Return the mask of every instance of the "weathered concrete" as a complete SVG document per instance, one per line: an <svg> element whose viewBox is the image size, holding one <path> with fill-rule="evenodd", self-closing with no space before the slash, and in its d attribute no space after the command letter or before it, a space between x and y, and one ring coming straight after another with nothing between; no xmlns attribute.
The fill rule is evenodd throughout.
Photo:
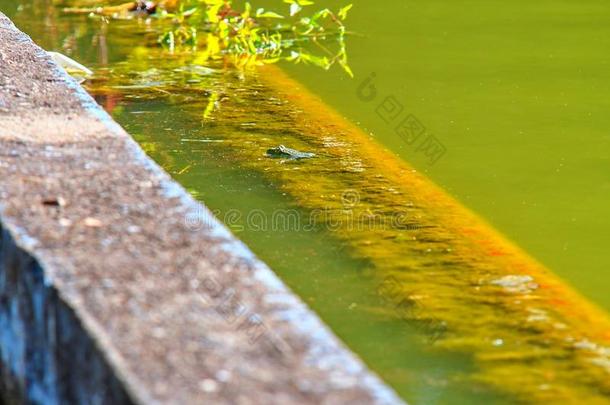
<svg viewBox="0 0 610 405"><path fill-rule="evenodd" d="M0 365L5 392L10 391L9 401L44 403L152 403L269 404L314 403L336 404L401 403L395 394L366 369L278 279L200 205L143 154L135 142L99 108L86 93L54 65L47 55L0 14L0 216L3 237L0 247ZM206 226L190 232L184 220L195 212L207 215Z"/></svg>

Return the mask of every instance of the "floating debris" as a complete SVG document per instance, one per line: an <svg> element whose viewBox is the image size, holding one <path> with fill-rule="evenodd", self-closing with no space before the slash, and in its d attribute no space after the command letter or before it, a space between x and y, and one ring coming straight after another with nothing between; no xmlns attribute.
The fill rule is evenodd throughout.
<svg viewBox="0 0 610 405"><path fill-rule="evenodd" d="M92 71L83 65L70 58L67 56L57 52L49 51L47 52L54 61L68 73L73 74L84 74L88 76L94 75Z"/></svg>
<svg viewBox="0 0 610 405"><path fill-rule="evenodd" d="M538 288L538 284L535 283L533 277L526 275L508 275L501 278L497 279L491 281L491 284L503 287L507 291L513 293L527 293L532 291Z"/></svg>

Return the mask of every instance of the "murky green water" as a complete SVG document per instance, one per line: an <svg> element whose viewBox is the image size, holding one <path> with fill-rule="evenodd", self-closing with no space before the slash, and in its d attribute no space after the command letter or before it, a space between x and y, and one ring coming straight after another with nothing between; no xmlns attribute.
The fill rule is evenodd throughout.
<svg viewBox="0 0 610 405"><path fill-rule="evenodd" d="M500 396L454 378L474 368L467 356L460 354L436 353L425 349L413 326L402 320L393 320L358 309L381 305L374 291L378 286L362 274L369 268L365 260L352 258L345 253L343 244L322 230L273 229L271 224L259 230L246 225L246 215L254 210L261 211L268 220L279 210L294 210L305 217L305 213L293 201L257 172L243 169L228 151L217 146L239 126L232 123L202 126L201 115L209 98L208 89L225 89L229 84L247 93L257 82L240 82L235 74L218 71L208 76L194 75L202 84L194 83L188 74L175 74L176 85L189 86L193 92L179 91L167 97L167 83L159 83L158 98L134 84L139 80L145 88L160 77L154 77L155 67L163 68L163 63L146 54L146 26L129 21L113 21L110 25L82 17L64 16L59 8L43 1L26 1L0 0L0 10L10 16L16 24L45 49L64 52L93 69L104 70L120 69L126 59L131 58L134 71L129 88L115 89L109 94L95 96L99 103L108 110L159 164L186 187L195 197L200 199L285 280L333 329L354 350L403 396L416 403L462 403L478 397L481 401L501 403ZM138 72L149 72L136 79ZM141 50L133 49L139 42Z"/></svg>
<svg viewBox="0 0 610 405"><path fill-rule="evenodd" d="M504 1L386 0L382 6L374 2L357 1L349 16L350 29L358 33L349 39L350 62L357 77L355 81L345 77L339 70L324 75L312 68L285 66L293 75L350 119L373 133L376 139L429 176L597 303L610 310L610 251L607 246L610 236L610 72L610 9L605 1L593 0L530 1L518 0ZM434 165L413 145L407 145L393 129L406 113L412 114L446 146L447 153ZM384 98L393 95L405 110L396 120L388 124L374 111ZM376 73L377 100L366 103L357 98L356 86L372 72ZM329 0L324 3L335 8L349 1Z"/></svg>
<svg viewBox="0 0 610 405"><path fill-rule="evenodd" d="M609 219L604 211L609 190L608 135L604 134L603 93L605 79L603 65L603 24L600 10L589 27L586 12L575 13L569 23L564 19L571 3L540 3L535 7L519 3L497 6L475 2L459 6L442 2L428 2L424 5L396 1L385 7L357 3L352 15L352 29L367 34L350 38L350 57L358 79L351 81L337 71L325 72L310 68L285 67L351 119L372 130L380 141L441 183L500 228L603 305L609 305L610 278L600 276L608 258L602 247ZM261 216L269 219L280 209L306 218L309 207L285 189L279 179L264 173L274 167L247 163L243 151L234 149L237 139L245 150L265 148L283 139L305 142L304 136L291 126L290 115L277 115L282 106L264 108L281 102L252 75L245 76L210 65L211 70L188 68L187 59L147 51L151 28L138 21L105 22L65 16L49 3L24 1L20 9L15 1L0 0L0 8L46 49L64 52L98 71L95 97L141 144L154 159L212 209L312 307L316 310L340 337L403 396L412 403L492 403L515 402L467 378L478 369L469 352L442 350L422 341L419 325L367 309L385 307L377 293L379 282L372 274L370 258L354 255L344 240L322 228L255 226L247 223L247 214L259 209ZM412 113L445 145L447 152L433 167L415 145L407 145L375 111L378 103L391 94L404 106L403 114ZM592 46L571 54L566 26L584 35L596 31L599 57ZM375 71L378 99L367 103L356 95L359 82ZM213 97L229 99L226 109L203 120L203 113ZM558 37L540 31L540 21L546 21ZM104 86L106 77L122 76L119 85ZM549 59L540 53L541 48L557 48ZM533 73L547 71L537 82ZM383 185L378 186L366 192L380 193ZM539 46L530 37L545 39ZM254 153L249 159L266 159Z"/></svg>

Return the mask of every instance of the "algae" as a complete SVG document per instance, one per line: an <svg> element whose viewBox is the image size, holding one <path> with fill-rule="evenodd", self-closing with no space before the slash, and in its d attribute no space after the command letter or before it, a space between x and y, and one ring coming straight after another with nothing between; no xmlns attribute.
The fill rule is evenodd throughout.
<svg viewBox="0 0 610 405"><path fill-rule="evenodd" d="M465 382L479 382L521 402L607 403L610 398L610 323L607 315L588 302L550 272L412 168L385 150L358 128L346 121L274 67L245 71L226 69L222 62L199 61L196 53L177 53L169 55L159 48L141 46L133 50L128 60L106 69L96 69L96 77L86 85L99 98L109 98L165 100L184 105L192 119L218 135L208 145L244 169L260 173L309 214L308 220L348 246L345 253L366 263L368 271L360 277L371 278L372 293L379 296L380 305L358 308L384 319L404 319L413 324L430 350L465 354L474 360L478 370L463 376ZM266 150L279 144L316 153L316 159L286 162L265 158ZM172 158L169 153L156 149L155 153L164 154L169 162ZM188 135L197 141L198 133Z"/></svg>
<svg viewBox="0 0 610 405"><path fill-rule="evenodd" d="M383 318L405 319L411 323L432 350L465 353L474 359L478 371L462 378L490 386L516 400L527 402L557 401L563 403L606 403L610 396L610 330L607 315L585 300L551 273L408 165L393 156L355 126L346 121L273 66L249 72L216 71L231 80L205 81L209 76L200 76L201 83L185 83L189 77L175 68L186 60L165 63L164 70L153 71L157 81L147 87L138 87L138 97L181 97L195 99L207 109L191 116L223 136L213 146L245 169L259 172L309 213L306 223L326 230L348 246L347 253L368 263L370 276L383 305L361 309ZM266 150L278 144L315 153L316 159L297 161L281 161L265 158ZM117 84L140 77L149 67L141 61L126 63L125 73L116 72L109 78L115 88L124 88L125 84ZM105 91L91 86L93 93Z"/></svg>

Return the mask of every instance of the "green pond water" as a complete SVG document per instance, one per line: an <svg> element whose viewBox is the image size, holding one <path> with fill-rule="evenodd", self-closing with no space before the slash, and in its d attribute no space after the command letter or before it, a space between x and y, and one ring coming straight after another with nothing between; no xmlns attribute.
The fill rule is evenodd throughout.
<svg viewBox="0 0 610 405"><path fill-rule="evenodd" d="M386 0L381 4L358 0L349 15L349 29L357 33L348 39L350 63L357 79L351 80L337 70L324 74L307 67L285 66L300 81L347 117L372 132L377 140L422 171L539 260L601 306L610 311L610 115L610 9L607 3L599 0L523 1L438 1ZM446 154L434 164L413 145L406 144L393 130L405 114L412 114L446 147ZM387 124L376 112L376 108L390 95L404 106L403 115ZM374 71L378 96L373 102L363 102L357 95L358 85ZM333 9L343 5L346 1L331 0L323 2Z"/></svg>
<svg viewBox="0 0 610 405"><path fill-rule="evenodd" d="M352 80L337 69L326 72L310 67L286 65L282 67L350 119L374 134L377 140L436 181L601 306L610 309L610 274L605 271L610 261L605 245L608 241L610 188L610 120L605 113L607 88L610 84L607 52L610 39L610 10L601 2L502 2L387 1L382 8L369 1L355 4L350 16L350 29L357 33L348 39L351 66L357 77ZM329 324L338 335L409 402L422 404L511 403L515 401L462 378L476 368L467 354L435 350L420 339L416 325L360 309L381 306L366 258L352 256L345 244L323 229L256 229L246 224L246 213L258 210L269 219L279 208L306 215L307 210L259 171L246 167L224 142L233 136L242 136L255 112L247 108L202 123L202 115L212 94L249 95L258 91L268 102L274 95L263 92L255 76L243 78L237 73L212 65L210 71L183 69L163 74L163 61L147 55L146 24L132 21L114 21L108 24L81 16L65 16L51 2L0 0L0 10L8 15L41 46L67 54L99 72L95 88L103 88L104 77L123 73L125 86L113 86L111 91L96 91L96 98L150 155L197 198L202 200ZM375 110L388 95L405 106L398 119L411 113L446 147L446 152L433 166L416 145L407 145L394 131L397 122L387 123ZM374 71L377 96L374 101L363 101L357 87ZM131 76L124 62L136 71ZM344 5L329 0L328 5Z"/></svg>

